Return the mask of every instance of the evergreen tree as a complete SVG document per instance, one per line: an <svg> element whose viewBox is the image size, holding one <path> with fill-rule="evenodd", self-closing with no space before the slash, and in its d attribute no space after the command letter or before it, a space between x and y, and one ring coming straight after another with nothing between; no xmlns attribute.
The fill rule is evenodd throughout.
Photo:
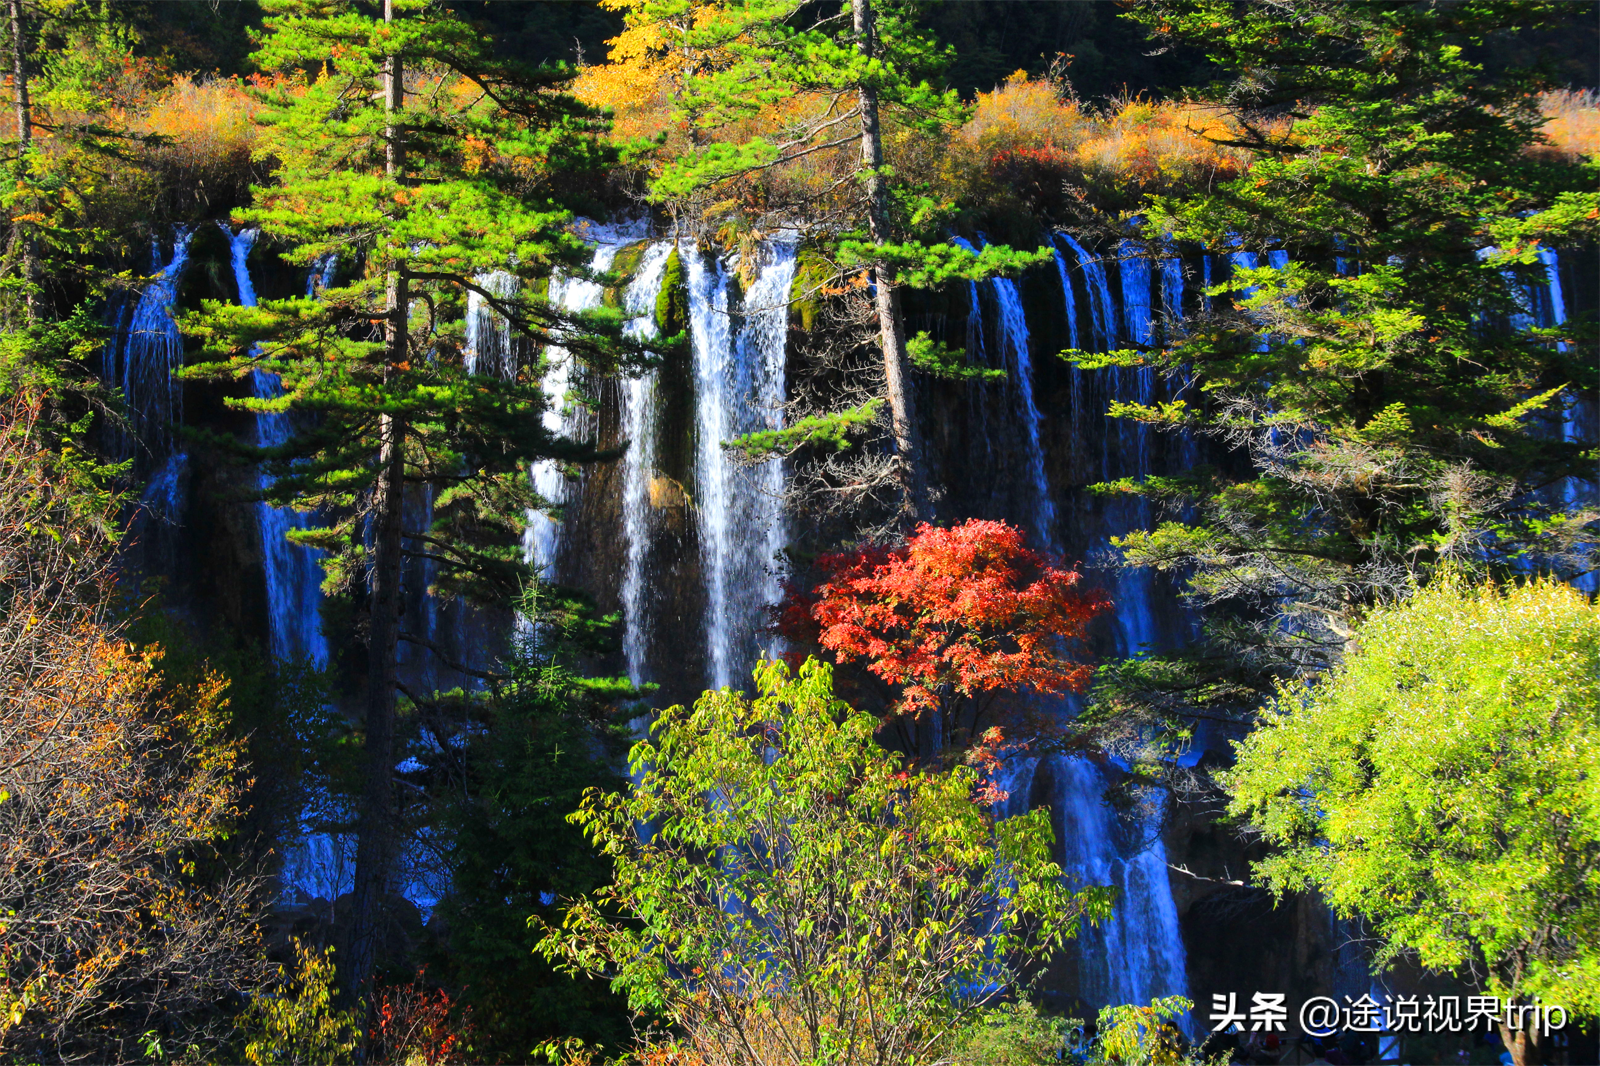
<svg viewBox="0 0 1600 1066"><path fill-rule="evenodd" d="M414 755L442 780L433 824L448 853L452 892L441 904L450 946L428 972L459 987L477 1028L473 1049L480 1061L524 1062L534 1048L573 1038L619 1052L630 1039L624 999L599 980L565 976L533 951L537 938L528 918L557 919L556 900L592 892L610 879L610 860L587 843L581 830L566 820L590 790L611 795L627 789L618 765L630 731L625 719L640 693L624 679L588 678L577 672L581 661L617 650L617 616L597 618L587 600L561 590L541 589L521 602L522 613L537 622L524 631L503 677L489 694L464 701L456 716L465 724L447 753L419 748Z"/></svg>
<svg viewBox="0 0 1600 1066"><path fill-rule="evenodd" d="M375 961L380 901L394 864L393 788L398 639L423 639L400 631L402 557L423 554L437 562L439 586L483 599L509 601L528 578L519 543L525 511L549 506L529 485L527 465L538 458L577 462L600 457L593 447L554 436L543 427L540 380L550 356L502 377L473 372L463 341L462 304L469 291L537 343L559 334L563 356L606 367L642 361L648 354L620 336L617 312L565 315L532 283L556 270L583 276L589 251L572 229L575 190L610 158L593 137L603 124L561 89L571 73L563 68L529 68L495 56L490 38L439 5L417 0L385 0L383 6L274 0L254 62L279 77L269 91L261 151L277 160L272 183L255 190L255 204L236 216L286 246L285 260L309 268L335 257L344 282L309 298L263 301L255 308L207 304L186 326L204 340L210 361L189 371L210 376L277 375L280 395L230 401L249 411L303 412L298 435L286 446L254 452L272 476L267 500L332 516L331 526L291 535L328 553L329 588L366 588L366 781L361 798L355 896L342 980L365 996ZM408 528L407 495L431 492L431 526ZM512 297L478 283L479 274L511 271L526 282Z"/></svg>
<svg viewBox="0 0 1600 1066"><path fill-rule="evenodd" d="M676 116L689 124L688 150L665 166L653 185L656 196L681 205L697 200L703 216L736 215L762 229L791 225L835 244L839 267L871 288L891 425L907 515L926 517L931 513L911 372L914 367L959 376L958 359L920 337L905 337L902 290L1017 270L1048 256L989 245L976 255L945 240L951 207L929 191L898 183L885 155L887 122L916 137L939 138L967 113L953 91L941 91L931 82L951 57L915 26L905 5L850 0L831 14L801 0L739 0L714 7L692 5L689 0L638 0L628 21L656 26L660 52L677 67ZM761 442L756 451L795 447L806 441L837 439L846 425L864 414L860 408L812 420L803 432Z"/></svg>
<svg viewBox="0 0 1600 1066"><path fill-rule="evenodd" d="M1337 659L1354 624L1374 604L1404 594L1443 561L1485 572L1544 566L1577 575L1593 569L1596 439L1576 413L1600 385L1592 321L1533 328L1532 303L1547 283L1544 248L1594 239L1600 217L1596 159L1575 163L1541 150L1536 74L1511 72L1489 79L1463 48L1564 14L1564 4L1474 0L1449 5L1315 1L1246 6L1207 1L1142 4L1132 14L1171 40L1197 43L1234 78L1207 95L1235 115L1254 163L1242 177L1189 197L1153 196L1146 209L1145 234L1152 242L1197 241L1224 272L1230 254L1251 252L1211 294L1210 309L1175 325L1163 347L1078 359L1081 364L1153 365L1194 382L1184 401L1158 405L1117 404L1110 413L1174 431L1206 434L1249 462L1099 487L1101 492L1143 494L1184 516L1120 540L1128 564L1183 574L1191 600L1207 609L1212 654L1205 661L1124 663L1102 694L1255 704L1265 684L1260 673L1322 667Z"/></svg>

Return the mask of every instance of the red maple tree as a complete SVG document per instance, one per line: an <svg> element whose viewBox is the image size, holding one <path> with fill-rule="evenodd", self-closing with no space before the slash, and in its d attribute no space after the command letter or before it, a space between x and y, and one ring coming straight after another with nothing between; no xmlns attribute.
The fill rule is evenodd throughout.
<svg viewBox="0 0 1600 1066"><path fill-rule="evenodd" d="M1080 647L1088 621L1112 606L1103 592L1082 586L1082 575L1053 556L1026 548L1022 531L1005 523L975 519L947 529L922 524L904 545L871 547L822 556L814 564L822 579L808 591L792 585L778 610L777 631L796 646L822 647L840 663L859 662L888 688L886 711L897 720L937 714L945 746L959 746L980 734L997 696L1056 695L1083 690L1093 669L1072 654Z"/></svg>

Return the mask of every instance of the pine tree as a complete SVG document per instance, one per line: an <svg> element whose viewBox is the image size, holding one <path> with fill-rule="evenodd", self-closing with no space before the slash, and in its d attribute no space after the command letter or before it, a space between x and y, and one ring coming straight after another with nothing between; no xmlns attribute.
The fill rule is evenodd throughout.
<svg viewBox="0 0 1600 1066"><path fill-rule="evenodd" d="M422 553L437 562L440 586L509 602L529 578L518 544L525 511L549 506L529 485L527 465L537 459L577 462L601 457L594 447L554 436L542 424L544 359L504 377L471 372L461 322L464 297L471 291L534 342L549 342L558 331L564 355L604 367L641 363L648 353L622 337L615 311L571 316L550 305L534 282L556 271L583 276L590 252L572 230L574 190L610 158L594 138L604 123L561 90L572 73L564 68L530 68L498 58L489 39L446 9L420 0L385 0L380 13L361 3L273 0L254 62L279 78L269 91L261 151L278 160L272 180L236 218L285 246L284 259L308 268L334 257L344 281L307 299L265 300L255 309L207 304L186 326L204 340L210 361L189 371L208 376L277 375L280 395L231 401L246 411L299 412L301 432L286 446L255 452L272 476L266 499L333 517L330 526L293 536L328 553L329 588L365 588L367 601L366 779L360 803L356 887L342 980L363 996L374 968L381 899L394 867L393 790L398 639L421 640L400 630L402 560ZM431 526L407 529L407 494L432 493ZM476 279L493 270L509 270L526 281L516 295L504 296Z"/></svg>
<svg viewBox="0 0 1600 1066"><path fill-rule="evenodd" d="M1234 114L1254 161L1245 175L1194 196L1153 196L1144 215L1151 242L1192 241L1207 249L1224 277L1235 254L1233 277L1212 289L1209 309L1176 325L1164 347L1103 357L1099 363L1151 364L1194 382L1183 403L1115 406L1111 413L1178 432L1205 433L1250 461L1100 488L1157 498L1183 517L1121 540L1128 563L1183 574L1193 601L1207 609L1215 656L1206 664L1127 664L1121 688L1255 704L1264 683L1259 673L1322 667L1337 660L1353 627L1372 605L1406 593L1444 562L1487 573L1550 567L1569 574L1593 571L1595 439L1576 411L1600 386L1592 321L1533 328L1533 304L1548 282L1542 249L1594 239L1600 217L1599 160L1572 162L1542 149L1535 72L1490 76L1463 50L1494 35L1552 23L1566 5L1478 0L1456 4L1348 4L1322 0L1247 6L1210 1L1143 4L1132 13L1169 40L1199 44L1233 78L1207 94ZM1221 672L1248 682L1245 689L1212 684Z"/></svg>
<svg viewBox="0 0 1600 1066"><path fill-rule="evenodd" d="M799 0L741 0L716 7L691 5L690 0L638 0L629 21L657 26L662 50L679 58L674 116L688 124L689 146L662 169L654 184L654 195L681 208L693 205L707 218L733 213L762 229L793 226L835 245L839 266L861 284L870 284L906 515L926 518L932 511L911 377L913 367L949 373L951 360L923 337L906 338L902 301L903 289L928 287L953 278L980 278L1018 270L1048 256L989 245L976 255L945 240L951 207L927 191L898 183L885 158L885 123L891 121L915 135L936 138L966 118L955 92L937 89L932 81L949 59L948 52L915 28L904 5L850 0L831 15ZM836 439L844 422L868 413L856 409L814 420L804 439ZM796 433L757 448L798 446Z"/></svg>

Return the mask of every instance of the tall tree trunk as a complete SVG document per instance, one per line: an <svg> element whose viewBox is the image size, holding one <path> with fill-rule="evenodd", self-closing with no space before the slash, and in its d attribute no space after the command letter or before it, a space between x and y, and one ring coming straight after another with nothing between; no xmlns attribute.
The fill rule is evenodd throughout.
<svg viewBox="0 0 1600 1066"><path fill-rule="evenodd" d="M15 121L18 139L17 176L19 181L25 180L26 160L31 148L31 109L25 59L26 52L21 0L8 0L12 37ZM31 322L36 320L38 311L38 295L36 289L38 281L37 242L27 222L17 222L15 237L21 242L23 275L26 282L25 299L27 318Z"/></svg>
<svg viewBox="0 0 1600 1066"><path fill-rule="evenodd" d="M900 288L883 262L873 264L875 299L891 414L891 427L901 465L901 482L911 516L918 521L932 517L905 336ZM882 171L883 154L876 88L864 83L857 88L862 133L861 165L866 174L869 228L874 244L883 245L891 240L889 193ZM853 25L858 53L869 58L875 53L875 22L870 0L852 0Z"/></svg>
<svg viewBox="0 0 1600 1066"><path fill-rule="evenodd" d="M1544 1057L1537 1011L1522 1011L1530 1004L1517 1000L1501 1009L1508 1011L1516 1011L1515 1020L1520 1024L1515 1028L1506 1025L1504 1015L1497 1027L1505 1047L1510 1052L1514 1066L1543 1066Z"/></svg>
<svg viewBox="0 0 1600 1066"><path fill-rule="evenodd" d="M373 544L369 615L369 660L365 742L367 763L358 828L359 833L349 941L350 954L342 976L346 986L364 1007L370 1005L371 984L384 924L384 897L391 886L395 847L393 788L398 636L401 602L405 423L398 416L384 414L380 419L379 477L375 486ZM404 261L391 263L386 279L385 380L408 356L408 276ZM397 114L403 106L403 66L399 56L389 56L385 73L386 173L395 182L401 179L404 149ZM385 0L385 21L393 21L392 0Z"/></svg>

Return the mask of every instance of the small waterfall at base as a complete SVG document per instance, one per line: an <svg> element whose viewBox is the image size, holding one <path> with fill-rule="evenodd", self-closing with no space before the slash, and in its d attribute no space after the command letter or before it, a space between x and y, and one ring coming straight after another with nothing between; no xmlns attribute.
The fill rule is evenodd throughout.
<svg viewBox="0 0 1600 1066"><path fill-rule="evenodd" d="M651 534L651 487L655 474L656 454L657 370L628 379L623 386L623 430L628 443L623 460L623 528L626 550L620 595L624 616L623 651L629 680L636 684L645 682L646 660L652 630L646 604L647 579L646 562ZM673 244L667 240L652 243L641 257L638 272L623 294L623 308L630 317L627 333L642 339L656 336L654 312Z"/></svg>
<svg viewBox="0 0 1600 1066"><path fill-rule="evenodd" d="M542 416L545 427L553 434L564 435L572 429L572 416L568 409L568 393L572 383L572 358L565 348L552 344L545 352L546 367L542 381L547 406ZM524 550L528 558L547 579L552 578L560 532L559 522L541 511L529 511L524 538ZM601 305L604 293L602 285L589 279L551 277L548 299L569 313L593 310ZM550 504L558 506L567 499L566 479L558 463L550 460L541 460L533 464L530 474L537 494ZM590 265L591 272L602 273L608 270L624 243L613 240L596 245Z"/></svg>
<svg viewBox="0 0 1600 1066"><path fill-rule="evenodd" d="M171 311L188 257L194 226L180 226L175 229L172 259L163 265L159 241L152 241L152 276L127 321L125 330L119 329L106 346L103 357L103 376L108 385L121 388L132 438L121 438L121 455L131 456L141 443L156 460L167 457L173 445L172 427L182 420L182 386L172 376L183 360L183 338Z"/></svg>
<svg viewBox="0 0 1600 1066"><path fill-rule="evenodd" d="M706 629L711 686L721 688L744 683L743 671L757 658L761 610L780 596L773 558L785 543L782 519L783 465L779 459L741 466L722 443L752 432L782 427L789 293L795 271L797 241L780 238L761 245L762 264L743 301L743 326L735 337L730 317L728 264L715 260L708 264L696 248L679 248L687 269L696 394L696 485L703 568L707 593Z"/></svg>
<svg viewBox="0 0 1600 1066"><path fill-rule="evenodd" d="M286 538L289 531L309 528L310 518L305 512L258 503L256 507L262 544L271 651L278 660L303 659L321 668L328 664L328 647L320 625L321 581L320 552L295 545ZM230 243L231 258L241 306L256 307L257 298L247 260L259 232L254 229L242 229L236 234L221 226ZM293 433L290 418L284 414L257 413L255 421L255 444L264 449L283 445ZM276 375L257 370L250 376L255 397L262 399L275 398L281 391ZM319 280L332 262L320 270L314 269L308 281L308 295L312 295ZM267 475L262 474L262 488L268 484Z"/></svg>
<svg viewBox="0 0 1600 1066"><path fill-rule="evenodd" d="M1083 758L1059 756L1050 759L1054 787L1051 798L1069 866L1078 871L1086 884L1115 885L1119 897L1111 920L1081 933L1080 979L1084 998L1097 1005L1148 1002L1157 997L1187 994L1186 956L1168 880L1167 860L1156 817L1139 818L1140 837L1127 848L1117 847L1118 828L1114 813L1104 799L1105 781L1093 764Z"/></svg>

